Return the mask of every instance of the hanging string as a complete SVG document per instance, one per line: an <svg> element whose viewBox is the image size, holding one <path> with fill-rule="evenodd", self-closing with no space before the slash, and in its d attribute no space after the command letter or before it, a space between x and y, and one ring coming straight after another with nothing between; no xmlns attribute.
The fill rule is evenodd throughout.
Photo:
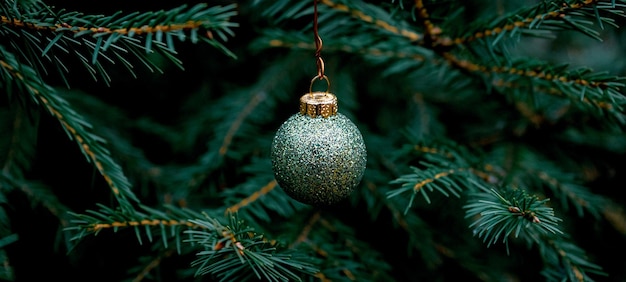
<svg viewBox="0 0 626 282"><path fill-rule="evenodd" d="M314 4L314 11L313 26L314 38L316 49L315 54L317 66L317 75L312 79L309 93L312 95L312 88L313 84L316 79L322 80L326 80L327 84L327 93L330 86L330 82L328 78L324 73L324 62L321 56L321 52L323 43L318 31L318 17L317 0L313 0Z"/></svg>
<svg viewBox="0 0 626 282"><path fill-rule="evenodd" d="M322 58L321 57L321 52L323 43L318 31L318 16L317 1L319 0L313 0L314 4L314 12L313 27L314 37L316 49L315 55L317 63L317 70L318 72L316 78L319 78L321 80L325 78L324 69L324 63Z"/></svg>

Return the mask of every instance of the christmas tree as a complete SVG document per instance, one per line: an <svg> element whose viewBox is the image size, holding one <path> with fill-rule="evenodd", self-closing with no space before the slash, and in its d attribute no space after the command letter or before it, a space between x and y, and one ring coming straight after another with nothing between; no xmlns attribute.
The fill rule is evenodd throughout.
<svg viewBox="0 0 626 282"><path fill-rule="evenodd" d="M102 3L18 0L1 2L0 61L2 97L0 101L0 280L8 281L396 281L624 281L626 260L620 254L626 245L626 221L623 162L626 151L624 77L626 73L624 18L626 1L592 0L531 1L368 1L364 0L159 2L108 1ZM298 146L317 131L282 147L272 146L279 127L299 112L299 98L317 92L337 95L338 114L355 124L367 151L364 173L350 171L355 162L350 134L348 146L325 147L310 154L348 156L326 162L306 158L310 153ZM307 176L323 180L294 196L283 178L285 169L293 170L297 190ZM306 117L335 126L337 119ZM332 204L306 203L309 196ZM310 146L337 135L328 132ZM297 154L298 158L283 160L284 154ZM340 179L356 183L352 190ZM303 124L290 129L298 134Z"/></svg>

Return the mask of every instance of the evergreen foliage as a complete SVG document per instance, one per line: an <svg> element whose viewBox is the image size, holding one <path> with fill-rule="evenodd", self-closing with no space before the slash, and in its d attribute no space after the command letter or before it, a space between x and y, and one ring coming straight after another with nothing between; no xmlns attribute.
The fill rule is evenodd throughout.
<svg viewBox="0 0 626 282"><path fill-rule="evenodd" d="M369 152L364 178L350 198L332 207L314 207L297 202L284 193L274 179L269 157L270 142L281 123L297 111L298 99L312 87L316 71L312 1L276 0L142 3L115 1L95 4L31 0L0 1L0 204L0 281L66 280L70 281L451 281L624 281L626 259L619 253L626 245L626 221L623 162L626 152L625 23L626 0L563 0L555 1L317 0L319 32L330 89L339 98L339 110L360 128Z"/></svg>

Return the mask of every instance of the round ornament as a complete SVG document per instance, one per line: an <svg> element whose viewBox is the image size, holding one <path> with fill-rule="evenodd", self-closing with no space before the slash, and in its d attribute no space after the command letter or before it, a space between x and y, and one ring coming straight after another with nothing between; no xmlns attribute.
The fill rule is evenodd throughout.
<svg viewBox="0 0 626 282"><path fill-rule="evenodd" d="M366 148L361 133L353 122L344 115L337 112L337 99L335 95L327 92L311 92L300 97L300 111L287 119L279 128L273 140L270 155L274 174L278 184L289 196L300 202L317 206L329 206L347 198L361 181L366 165Z"/></svg>

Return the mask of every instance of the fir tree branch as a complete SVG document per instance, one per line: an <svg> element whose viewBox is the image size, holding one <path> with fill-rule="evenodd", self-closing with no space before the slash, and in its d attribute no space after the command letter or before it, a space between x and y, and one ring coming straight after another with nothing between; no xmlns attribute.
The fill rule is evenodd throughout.
<svg viewBox="0 0 626 282"><path fill-rule="evenodd" d="M556 224L561 220L554 216L552 209L545 206L546 200L541 201L521 190L509 190L504 196L492 189L491 196L485 193L485 186L475 180L467 180L480 190L469 193L470 197L469 203L464 206L467 211L467 218L474 218L474 222L470 226L478 236L490 245L498 241L503 241L508 245L509 236L520 237L528 242L537 244L543 248L551 244L557 244L561 246L570 246L566 249L548 250L542 251L542 256L550 266L544 270L544 276L564 277L563 275L575 275L589 279L586 273L603 274L600 267L587 261L582 250L570 244L562 237L563 233ZM451 154L449 150L420 144L406 147L404 151L413 150L425 156L437 156L447 159L454 159L460 156ZM485 168L489 175L496 173L495 169L488 164ZM448 163L451 161L440 161L436 158L425 158L434 163ZM551 257L561 257L556 264ZM428 181L417 182L418 186ZM434 181L438 178L434 177L429 180ZM585 196L584 192L578 196ZM532 178L527 176L522 179ZM490 182L490 178L484 178ZM593 203L594 207L599 203ZM585 280L572 280L576 281L587 281Z"/></svg>
<svg viewBox="0 0 626 282"><path fill-rule="evenodd" d="M392 184L401 184L400 188L388 192L388 197L392 198L405 193L411 193L409 205L405 208L405 213L407 213L418 193L422 195L427 202L430 203L430 198L427 192L437 191L447 197L451 194L459 198L462 191L461 186L454 180L449 177L454 176L464 179L467 177L469 168L440 168L427 164L423 164L428 168L422 169L415 167L411 167L414 173L402 175L389 183Z"/></svg>
<svg viewBox="0 0 626 282"><path fill-rule="evenodd" d="M168 239L173 239L179 254L181 253L182 243L181 235L183 231L187 229L202 228L188 219L195 218L201 215L190 210L177 208L173 206L165 206L167 213L144 206L140 205L141 210L127 211L118 208L114 209L98 204L99 210L88 210L83 214L70 212L72 226L64 229L72 234L70 241L78 241L89 235L96 235L105 230L112 230L116 232L121 229L133 229L139 243L143 244L143 232L151 243L156 235L161 237L164 247L169 247Z"/></svg>
<svg viewBox="0 0 626 282"><path fill-rule="evenodd" d="M277 184L276 180L272 180L267 184L259 189L259 191L255 192L251 195L246 198L242 199L241 201L236 204L231 206L226 209L225 213L229 214L236 213L242 208L243 208L251 204L256 201L261 197L270 192L275 188Z"/></svg>
<svg viewBox="0 0 626 282"><path fill-rule="evenodd" d="M561 90L557 88L548 88L542 85L538 85L533 87L533 92L545 93L545 94L558 97L566 97L565 93ZM510 89L523 89L526 87L518 83L515 83L501 79L497 79L491 84L497 88ZM597 101L591 100L587 97L582 97L581 101L586 104L593 105L600 108L605 110L609 110L613 109L613 105L607 102ZM563 116L567 110L568 109L564 109ZM598 87L602 87L601 84L597 84ZM574 81L575 84L579 82Z"/></svg>
<svg viewBox="0 0 626 282"><path fill-rule="evenodd" d="M364 12L354 7L334 2L330 0L321 0L320 3L328 6L332 8L341 12L349 13L350 15L367 23L372 23L386 31L405 37L412 42L418 42L419 45L424 39L424 35L415 32L408 29L398 28L396 25L388 23L392 20L388 18L383 12L375 13L372 11ZM359 3L364 5L364 7L368 7L371 9L375 8L372 6L367 6L363 3ZM373 17L373 13L374 14L380 17L379 18ZM354 1L352 4L355 5Z"/></svg>
<svg viewBox="0 0 626 282"><path fill-rule="evenodd" d="M386 12L370 4L358 1L342 1L346 4L325 0L319 1L333 9L325 13L334 11L338 14L348 14L366 24L358 26L350 21L337 26L333 25L322 26L322 32L329 35L332 40L325 40L324 45L326 50L338 50L352 53L393 56L401 58L422 58L428 54L432 54L432 51L420 48L416 51L415 45L424 45L423 35L410 30L407 23L398 21ZM303 37L301 32L286 33L282 30L272 30L266 33L269 39L255 45L292 48L314 50L315 46L311 45L308 37ZM278 21L289 16L295 16L299 17L311 13L301 5L295 5L288 7L289 11L279 14L275 14L286 2L276 1L266 10L267 16L276 17ZM389 33L408 39L407 44L400 46L387 47ZM373 25L380 34L380 38L373 38L370 25ZM384 45L386 48L377 48L377 45ZM361 35L356 29L362 29ZM409 46L414 48L407 52ZM329 18L334 14L330 13Z"/></svg>
<svg viewBox="0 0 626 282"><path fill-rule="evenodd" d="M140 220L119 221L115 221L108 223L100 223L94 224L89 228L91 232L98 233L105 229L116 229L121 228L138 226L145 227L163 226L172 227L177 227L181 226L195 228L199 227L190 222L184 221L173 220L145 219Z"/></svg>
<svg viewBox="0 0 626 282"><path fill-rule="evenodd" d="M347 40L331 41L325 43L324 49L328 51L335 52L339 51L343 52L375 57L385 57L399 59L408 59L418 62L422 62L426 60L428 56L400 50L392 50L385 48L374 48L366 41L360 41L354 38L352 38ZM273 48L283 48L299 50L315 50L315 46L302 41L288 41L281 39L271 39L262 44ZM289 35L284 35L280 36L286 39L292 39L296 37L295 34Z"/></svg>
<svg viewBox="0 0 626 282"><path fill-rule="evenodd" d="M522 190L507 190L507 194L502 195L492 188L489 193L485 193L487 188L477 182L473 181L476 186L483 191L472 193L468 204L464 206L467 218L479 216L470 226L474 228L474 233L483 238L483 240L488 246L493 244L500 240L507 243L510 236L521 237L527 241L534 242L539 238L552 237L553 234L564 234L559 230L557 224L562 220L554 216L552 209L544 205L547 200L539 200Z"/></svg>
<svg viewBox="0 0 626 282"><path fill-rule="evenodd" d="M305 256L301 257L302 253L285 248L279 248L275 241L265 239L263 235L256 234L252 228L243 226L243 221L237 219L235 214L230 216L230 225L224 225L217 220L187 209L181 209L171 206L165 206L167 213L142 206L143 212L130 213L100 205L100 211L88 210L86 214L72 213L74 226L65 229L74 233L72 241L78 240L89 234L96 234L107 229L111 229L116 232L121 229L133 228L139 244L143 244L143 233L152 243L154 236L160 235L165 247L169 247L167 242L170 238L175 239L178 253L181 253L181 243L189 243L186 246L202 250L197 252L198 257L191 265L197 268L196 275L213 275L223 280L235 277L242 278L255 276L273 281L284 281L288 278L298 280L302 279L294 271L312 275L316 271ZM189 239L181 239L182 233L189 234ZM154 228L161 231L156 234ZM170 229L169 235L165 228Z"/></svg>
<svg viewBox="0 0 626 282"><path fill-rule="evenodd" d="M290 249L283 249L273 243L268 241L261 235L257 234L250 227L244 226L242 221L238 220L235 216L231 216L230 225L227 227L210 218L202 220L192 220L197 224L203 227L203 230L193 231L185 231L192 237L185 241L191 244L203 246L204 250L197 253L198 258L191 265L198 267L197 275L210 275L216 277L220 281L245 280L255 277L259 279L270 281L302 281L302 275L312 275L318 272L310 262L310 258L301 252L294 252Z"/></svg>
<svg viewBox="0 0 626 282"><path fill-rule="evenodd" d="M53 88L43 83L32 68L19 63L13 55L0 46L0 68L5 90L10 94L16 89L29 96L24 98L29 99L43 106L50 115L58 120L70 139L76 142L84 156L95 166L111 189L119 204L126 209L132 209L132 205L128 200L139 201L130 189L131 185L123 174L121 168L111 157L108 150L104 146L104 141L98 136L90 132L91 125L70 107L66 101L59 96Z"/></svg>
<svg viewBox="0 0 626 282"><path fill-rule="evenodd" d="M430 46L434 46L432 44L438 41L438 36L442 33L441 28L437 27L431 22L428 10L425 7L423 0L415 0L415 7L416 13L418 17L421 21L424 28L424 35L427 39L425 43Z"/></svg>
<svg viewBox="0 0 626 282"><path fill-rule="evenodd" d="M236 14L235 5L209 7L202 3L189 7L185 5L166 11L159 11L140 13L136 12L125 15L118 13L111 16L87 15L77 12L60 11L54 12L41 2L27 7L14 5L9 1L2 10L5 14L1 18L0 30L12 44L16 53L21 54L22 59L28 60L32 68L45 73L45 64L40 58L45 58L55 66L64 79L67 71L62 58L68 54L76 56L95 80L98 73L107 83L111 80L106 71L107 67L99 57L110 63L120 62L135 77L134 69L127 55L132 55L152 71L158 68L147 55L156 52L182 68L181 62L176 58L174 40L189 40L193 43L206 42L232 57L236 56L219 41L225 41L233 33L231 28L238 25L229 21ZM21 33L24 38L16 36Z"/></svg>
<svg viewBox="0 0 626 282"><path fill-rule="evenodd" d="M486 66L459 58L451 53L443 53L444 57L448 60L451 65L465 71L486 76L497 81L499 76L507 77L521 84L529 85L524 79L531 79L531 87L539 86L548 89L556 87L557 91L551 91L546 94L561 94L575 105L586 111L608 115L609 118L622 124L626 123L624 108L626 97L622 92L625 85L623 77L610 76L603 72L594 73L589 69L583 68L576 70L567 70L567 66L557 67L547 63L517 60L510 66Z"/></svg>
<svg viewBox="0 0 626 282"><path fill-rule="evenodd" d="M527 194L521 190L510 190L511 193L503 195L492 189L490 194L479 192L474 193L468 204L463 207L467 209L466 217L476 219L470 226L474 228L474 233L481 237L489 245L493 244L500 240L507 244L511 236L521 238L529 243L538 244L541 255L545 262L545 268L541 273L549 279L557 280L567 277L572 281L589 281L588 273L604 275L602 268L588 261L584 251L565 239L563 232L558 228L557 223L562 220L554 216L553 210L543 204L548 200L540 200ZM476 183L483 191L486 187Z"/></svg>
<svg viewBox="0 0 626 282"><path fill-rule="evenodd" d="M248 165L241 169L246 175L246 181L235 186L225 190L220 194L222 203L229 207L225 212L234 211L238 211L238 216L245 219L248 223L256 223L256 225L262 225L266 222L271 222L274 214L278 215L284 218L289 218L294 216L300 212L311 208L310 206L297 202L287 195L282 189L278 189L276 181L271 170L271 161L267 158L253 158ZM260 219L263 222L255 222Z"/></svg>
<svg viewBox="0 0 626 282"><path fill-rule="evenodd" d="M401 184L400 188L387 192L387 197L391 198L406 193L413 192L405 212L406 213L412 204L417 193L421 193L429 204L430 200L426 190L431 191L436 190L447 197L451 194L459 197L463 191L462 187L467 186L472 177L477 177L488 183L497 183L499 178L503 177L503 173L498 171L494 165L486 163L476 156L477 152L470 152L464 147L451 141L429 140L414 135L409 131L404 132L410 143L402 147L397 153L401 155L419 158L419 167L411 166L412 173L404 174L391 181L390 184Z"/></svg>
<svg viewBox="0 0 626 282"><path fill-rule="evenodd" d="M447 38L443 40L442 45L462 44L466 44L475 40L495 36L494 44L504 37L509 32L512 37L516 32L520 32L530 35L545 35L545 33L537 33L541 30L551 32L557 30L567 30L574 29L597 40L601 40L598 32L590 28L593 23L584 19L591 18L597 21L602 28L604 22L615 26L615 21L611 18L601 17L599 11L610 14L614 16L624 16L624 11L616 8L623 7L623 4L616 4L614 0L609 3L605 3L599 0L586 0L584 1L564 1L561 6L548 2L540 2L536 6L519 11L515 13L490 22L487 30L464 31L469 35L452 39ZM475 25L484 28L486 25Z"/></svg>
<svg viewBox="0 0 626 282"><path fill-rule="evenodd" d="M472 174L478 177L487 183L498 183L500 179L504 178L506 173L493 164L487 163L482 164L483 160L479 160L474 154L469 152L463 147L451 141L436 141L432 140L428 141L418 137L412 136L408 132L408 138L412 144L405 145L401 152L410 153L417 152L419 157L428 163L437 164L444 166L452 162L457 162L460 160L465 163L482 163L466 170ZM445 172L439 177L447 176L452 172ZM426 184L437 179L429 179Z"/></svg>

